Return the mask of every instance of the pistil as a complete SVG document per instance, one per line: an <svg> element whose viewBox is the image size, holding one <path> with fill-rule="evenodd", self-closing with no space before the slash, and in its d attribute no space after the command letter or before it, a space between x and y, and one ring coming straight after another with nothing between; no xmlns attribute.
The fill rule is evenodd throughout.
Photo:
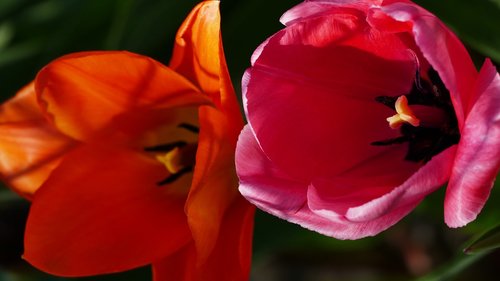
<svg viewBox="0 0 500 281"><path fill-rule="evenodd" d="M393 129L399 129L405 122L415 127L420 126L430 128L438 128L442 127L449 121L446 113L443 109L433 106L414 104L416 105L408 105L408 99L403 95L396 100L395 105L396 114L386 119L389 123L389 126Z"/></svg>
<svg viewBox="0 0 500 281"><path fill-rule="evenodd" d="M403 95L396 100L395 105L396 114L386 119L389 123L389 125L392 129L396 129L400 128L403 123L408 123L417 128L420 124L420 121L414 114L411 108L409 107L407 98Z"/></svg>
<svg viewBox="0 0 500 281"><path fill-rule="evenodd" d="M167 170L171 174L175 174L184 169L188 167L192 167L194 165L195 161L197 145L196 143L190 143L183 146L174 148L164 154L157 155L156 158L159 161L164 164Z"/></svg>
<svg viewBox="0 0 500 281"><path fill-rule="evenodd" d="M148 152L152 152L157 160L164 165L169 175L164 179L156 183L160 186L172 183L185 174L193 171L196 160L196 155L198 144L197 142L187 142L183 140L146 147L143 149ZM193 133L198 134L199 128L193 125L186 123L181 123L176 127L184 129Z"/></svg>

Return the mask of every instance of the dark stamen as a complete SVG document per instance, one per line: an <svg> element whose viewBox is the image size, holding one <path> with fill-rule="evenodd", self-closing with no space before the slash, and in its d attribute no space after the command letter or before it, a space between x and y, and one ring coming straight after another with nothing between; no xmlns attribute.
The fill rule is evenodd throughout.
<svg viewBox="0 0 500 281"><path fill-rule="evenodd" d="M160 186L172 183L173 182L180 178L181 176L185 174L193 171L193 167L190 166L188 167L183 168L176 173L170 175L166 178L158 182L157 183L158 186Z"/></svg>
<svg viewBox="0 0 500 281"><path fill-rule="evenodd" d="M417 68L416 73L415 80L414 84L418 91L423 92L425 91L424 86L424 84L421 78L420 74L420 70L421 69Z"/></svg>
<svg viewBox="0 0 500 281"><path fill-rule="evenodd" d="M180 128L182 128L194 133L198 134L199 133L199 129L198 127L191 124L186 123L182 123L177 126Z"/></svg>
<svg viewBox="0 0 500 281"><path fill-rule="evenodd" d="M144 148L145 151L152 152L168 152L177 147L184 147L188 143L184 141L177 141L171 143L148 147Z"/></svg>
<svg viewBox="0 0 500 281"><path fill-rule="evenodd" d="M372 142L371 145L378 146L384 146L394 144L398 144L403 143L409 141L408 137L406 136L401 136L394 138L385 140L377 141Z"/></svg>
<svg viewBox="0 0 500 281"><path fill-rule="evenodd" d="M396 100L397 100L397 97L385 96L379 96L375 98L375 101L380 103L384 105L390 107L388 108L394 109Z"/></svg>
<svg viewBox="0 0 500 281"><path fill-rule="evenodd" d="M446 87L439 76L439 75L436 70L435 70L432 68L430 68L428 72L428 75L433 85L434 91L433 91L437 98L442 98L440 95L448 91ZM445 97L448 98L450 97Z"/></svg>

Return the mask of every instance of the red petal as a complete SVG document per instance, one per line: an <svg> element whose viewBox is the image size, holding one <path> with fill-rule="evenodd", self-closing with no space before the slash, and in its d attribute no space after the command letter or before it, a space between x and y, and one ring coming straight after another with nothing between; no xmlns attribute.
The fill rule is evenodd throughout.
<svg viewBox="0 0 500 281"><path fill-rule="evenodd" d="M57 131L48 121L39 108L34 90L33 82L22 89L16 96L5 103L0 108L0 146L2 149L2 156L0 159L0 173L4 181L14 190L26 198L31 198L33 194L46 179L59 162L63 154L74 146L75 142L71 139Z"/></svg>
<svg viewBox="0 0 500 281"><path fill-rule="evenodd" d="M36 81L36 87L37 93L46 104L48 113L52 115L56 126L65 133L79 139L88 140L98 132L110 124L113 118L125 112L155 107L171 107L198 104L206 104L207 100L191 83L170 69L147 57L125 52L88 52L69 55L56 60L44 68L38 75Z"/></svg>
<svg viewBox="0 0 500 281"><path fill-rule="evenodd" d="M389 128L385 119L394 113L388 108L374 101L376 96L394 96L407 93L414 78L414 61L403 42L393 35L385 35L369 28L366 23L355 14L336 15L318 17L306 22L294 24L270 39L264 47L254 65L247 74L249 81L245 86L246 108L249 122L265 154L277 165L290 174L301 176L305 181L313 175L328 176L337 174L379 153L382 149L369 144L374 141L396 137L398 132Z"/></svg>
<svg viewBox="0 0 500 281"><path fill-rule="evenodd" d="M450 179L445 198L445 222L451 227L459 227L473 221L481 210L489 196L491 188L500 168L500 76L489 59L483 66L476 84L475 93L478 97L465 121L452 174Z"/></svg>
<svg viewBox="0 0 500 281"><path fill-rule="evenodd" d="M121 271L148 264L178 250L191 239L183 208L185 196L176 192L178 187L174 184L160 187L155 183L165 178L165 169L159 162L140 153L123 149L116 145L108 144L88 144L69 153L36 194L27 223L24 258L39 269L55 275L76 276L100 274Z"/></svg>
<svg viewBox="0 0 500 281"><path fill-rule="evenodd" d="M334 217L339 216L343 217L350 208L354 208L360 206L377 199L391 192L398 186L404 183L419 168L420 164L408 161L400 161L405 157L407 144L403 145L393 145L374 157L364 160L350 170L343 173L337 176L333 176L326 179L321 179L313 180L313 186L308 189L308 203L311 210L320 213L323 211L335 213ZM393 167L393 163L399 163L397 168ZM439 187L440 183L432 187ZM400 172L394 172L395 168Z"/></svg>
<svg viewBox="0 0 500 281"><path fill-rule="evenodd" d="M155 281L167 281L171 280L182 281L241 281L248 280L250 268L251 256L254 208L246 202L243 198L239 197L228 210L221 225L221 229L215 247L205 262L201 262L197 257L197 253L196 248L192 245L165 259L157 263L155 263L153 269Z"/></svg>

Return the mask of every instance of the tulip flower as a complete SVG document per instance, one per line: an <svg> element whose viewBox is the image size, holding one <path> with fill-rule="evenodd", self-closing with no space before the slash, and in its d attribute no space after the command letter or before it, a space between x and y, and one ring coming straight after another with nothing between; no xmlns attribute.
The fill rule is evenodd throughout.
<svg viewBox="0 0 500 281"><path fill-rule="evenodd" d="M487 200L500 166L500 77L489 59L478 73L465 48L456 36L434 15L409 1L367 0L358 1L312 0L301 3L284 14L280 20L286 27L269 38L256 49L251 60L252 65L243 76L243 98L248 124L242 131L237 146L236 163L241 193L256 206L274 215L326 235L342 239L356 239L377 234L393 225L409 213L428 195L447 183L443 217L449 227L460 227L474 220Z"/></svg>
<svg viewBox="0 0 500 281"><path fill-rule="evenodd" d="M48 273L65 276L80 276L118 272L149 264L153 265L154 280L248 280L254 208L239 195L234 164L234 148L243 123L225 61L220 34L219 1L205 1L196 6L182 25L176 37L174 51L169 68L145 56L119 51L86 52L67 55L55 60L41 70L34 81L0 107L0 170L3 179L12 189L33 202L26 227L24 258L34 266Z"/></svg>

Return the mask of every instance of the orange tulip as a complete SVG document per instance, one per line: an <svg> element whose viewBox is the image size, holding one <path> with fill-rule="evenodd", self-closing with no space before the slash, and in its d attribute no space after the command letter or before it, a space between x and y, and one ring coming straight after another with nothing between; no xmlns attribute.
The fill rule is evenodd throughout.
<svg viewBox="0 0 500 281"><path fill-rule="evenodd" d="M249 272L254 209L238 194L234 163L235 144L243 123L226 66L220 35L219 1L204 1L194 8L177 33L173 57L168 68L150 58L126 52L89 52L72 54L55 60L40 71L35 80L0 107L0 172L4 181L14 190L33 202L26 228L24 258L39 269L56 275L79 276L117 272L152 263L154 280L247 280Z"/></svg>

